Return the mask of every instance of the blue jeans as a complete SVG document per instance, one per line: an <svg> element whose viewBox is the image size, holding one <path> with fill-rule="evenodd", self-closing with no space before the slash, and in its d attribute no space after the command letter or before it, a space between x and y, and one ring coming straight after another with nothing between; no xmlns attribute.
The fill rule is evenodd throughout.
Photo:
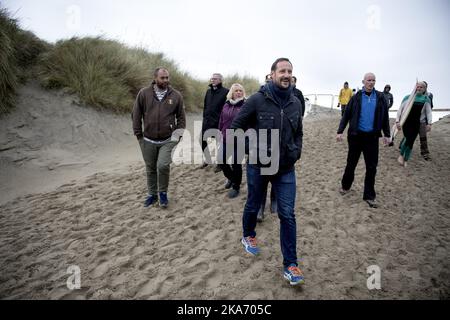
<svg viewBox="0 0 450 320"><path fill-rule="evenodd" d="M243 233L244 237L256 237L255 229L257 222L257 214L261 204L265 186L267 185L267 181L270 181L275 192L277 201L278 210L278 214L280 221L280 241L283 258L283 265L286 267L293 263L297 265L296 242L296 220L294 211L296 192L296 178L294 170L287 172L269 176L261 175L260 168L255 165L247 164L247 174L248 194L246 203L243 214Z"/></svg>

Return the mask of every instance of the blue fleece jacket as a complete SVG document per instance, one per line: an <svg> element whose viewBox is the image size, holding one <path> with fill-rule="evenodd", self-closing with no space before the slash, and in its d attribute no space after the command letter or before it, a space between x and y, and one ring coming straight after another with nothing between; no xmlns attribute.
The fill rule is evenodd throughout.
<svg viewBox="0 0 450 320"><path fill-rule="evenodd" d="M372 132L374 129L374 123L375 113L377 98L374 88L369 96L365 92L364 88L363 88L361 104L361 112L358 125L358 130L365 132Z"/></svg>

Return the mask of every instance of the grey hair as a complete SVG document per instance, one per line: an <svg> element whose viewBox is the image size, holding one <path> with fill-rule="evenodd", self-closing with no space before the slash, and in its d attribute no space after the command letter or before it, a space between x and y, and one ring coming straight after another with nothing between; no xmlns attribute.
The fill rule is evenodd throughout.
<svg viewBox="0 0 450 320"><path fill-rule="evenodd" d="M220 80L221 81L223 81L223 77L222 74L218 73L213 73L212 77L213 76L217 76Z"/></svg>
<svg viewBox="0 0 450 320"><path fill-rule="evenodd" d="M374 76L376 78L375 74L371 72L369 72L365 74L363 80L367 80L365 79L370 75Z"/></svg>

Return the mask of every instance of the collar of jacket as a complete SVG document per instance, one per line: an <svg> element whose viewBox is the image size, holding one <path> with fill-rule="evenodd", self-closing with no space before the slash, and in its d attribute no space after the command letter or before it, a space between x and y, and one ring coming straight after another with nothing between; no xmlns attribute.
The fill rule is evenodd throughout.
<svg viewBox="0 0 450 320"><path fill-rule="evenodd" d="M274 97L271 94L268 84L266 84L260 88L259 92L261 92L264 96L265 98L270 100L276 105L281 108L281 107ZM291 103L295 102L293 96L293 94L291 94L285 106L286 106Z"/></svg>
<svg viewBox="0 0 450 320"><path fill-rule="evenodd" d="M234 107L237 106L241 106L245 102L245 98L243 96L243 98L237 101L230 99L226 101L226 103Z"/></svg>
<svg viewBox="0 0 450 320"><path fill-rule="evenodd" d="M168 96L173 90L173 88L169 85L168 84L166 96ZM152 90L154 95L156 95L156 93L154 87L154 85L157 83L154 81L152 81L151 86L150 86Z"/></svg>
<svg viewBox="0 0 450 320"><path fill-rule="evenodd" d="M209 84L209 86L211 89L211 90L215 91L222 88L223 86L222 82L221 84L220 82L216 87L216 89L214 89L212 84Z"/></svg>
<svg viewBox="0 0 450 320"><path fill-rule="evenodd" d="M377 106L378 104L378 99L382 98L383 92L378 91L374 88L372 92L371 93L371 97L373 93L376 95L377 101ZM354 95L358 100L360 103L361 101L363 93L365 96L365 92L364 94L363 90L360 90Z"/></svg>

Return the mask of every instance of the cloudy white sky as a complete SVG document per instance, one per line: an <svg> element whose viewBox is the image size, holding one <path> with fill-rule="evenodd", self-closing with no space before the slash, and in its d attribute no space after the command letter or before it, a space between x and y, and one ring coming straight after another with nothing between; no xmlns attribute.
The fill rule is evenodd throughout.
<svg viewBox="0 0 450 320"><path fill-rule="evenodd" d="M75 36L91 36L100 35L119 40L133 46L143 46L149 50L163 52L178 63L180 68L199 78L207 79L213 71L228 74L237 73L256 77L262 82L272 63L276 58L282 56L290 58L294 66L294 73L299 79L299 87L306 93L338 93L344 81L348 81L351 87L361 87L361 80L365 72L372 71L377 75L377 89L381 91L386 83L391 84L396 107L403 96L410 92L417 78L426 80L435 96L435 106L439 108L450 108L450 94L447 80L450 70L449 58L450 0L417 1L413 0L347 0L335 1L313 0L230 0L226 1L200 0L130 0L126 1L86 0L7 0L0 3L18 18L22 27L34 32L40 37L50 42Z"/></svg>

